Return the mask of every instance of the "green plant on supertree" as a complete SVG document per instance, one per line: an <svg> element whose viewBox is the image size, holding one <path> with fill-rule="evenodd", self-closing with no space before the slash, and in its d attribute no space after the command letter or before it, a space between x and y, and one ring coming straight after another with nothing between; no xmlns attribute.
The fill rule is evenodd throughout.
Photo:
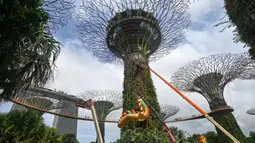
<svg viewBox="0 0 255 143"><path fill-rule="evenodd" d="M123 111L135 109L137 106L137 90L150 102L158 113L160 113L160 109L155 90L149 70L137 67L135 63L141 63L148 66L149 61L154 61L170 53L184 38L184 29L189 25L189 16L186 12L188 5L185 1L179 0L126 0L119 1L115 0L104 1L98 0L84 0L79 9L80 13L77 17L78 21L77 25L81 40L87 50L92 52L95 57L105 63L124 63L124 72ZM142 122L131 122L123 128L121 133L124 133L128 129L134 129L138 127L145 129L157 129L161 130L163 128L157 119L151 115L148 119Z"/></svg>
<svg viewBox="0 0 255 143"><path fill-rule="evenodd" d="M252 70L255 66L254 62L250 59L247 53L240 54L217 54L202 58L198 60L193 61L182 67L172 76L171 82L180 90L188 92L196 92L200 94L205 97L209 104L210 109L215 112L212 116L215 120L241 142L248 142L245 136L241 130L235 118L231 112L233 111L227 109L229 107L226 102L223 95L224 89L226 84L236 79L241 79L246 80L255 78L244 74L249 74L248 70ZM217 128L216 129L218 134L221 142L228 143L233 141ZM220 109L224 109L228 110L214 111Z"/></svg>
<svg viewBox="0 0 255 143"><path fill-rule="evenodd" d="M255 25L255 1L253 0L224 0L226 12L229 18L230 19L226 21L222 21L218 24L223 24L228 23L228 26L226 27L234 27L233 33L234 35L234 42L243 42L245 45L245 47L249 47L250 48L249 51L250 54L253 59L255 58Z"/></svg>

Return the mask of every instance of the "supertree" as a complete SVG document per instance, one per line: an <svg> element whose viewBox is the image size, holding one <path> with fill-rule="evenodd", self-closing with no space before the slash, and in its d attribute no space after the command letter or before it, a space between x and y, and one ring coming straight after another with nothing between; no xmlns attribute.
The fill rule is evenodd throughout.
<svg viewBox="0 0 255 143"><path fill-rule="evenodd" d="M122 108L122 102L121 93L109 90L90 90L92 91L87 91L80 94L79 97L80 98L86 101L91 99L94 101L94 105L98 119L103 120L105 120L108 114L109 114L113 111ZM101 133L103 139L104 141L105 131L105 122L100 122L99 125Z"/></svg>
<svg viewBox="0 0 255 143"><path fill-rule="evenodd" d="M61 28L67 24L69 19L71 19L74 10L75 4L74 6L75 0L42 0L43 4L42 6L49 15L49 19L47 24L49 25L50 29L54 32L58 31Z"/></svg>
<svg viewBox="0 0 255 143"><path fill-rule="evenodd" d="M168 118L176 114L180 111L180 108L176 106L172 105L160 105L161 110L161 114L163 118L164 121Z"/></svg>
<svg viewBox="0 0 255 143"><path fill-rule="evenodd" d="M252 108L248 110L247 111L246 113L250 115L255 115L255 108Z"/></svg>
<svg viewBox="0 0 255 143"><path fill-rule="evenodd" d="M137 67L136 64L141 63L147 66L149 61L154 61L170 53L184 38L184 30L189 24L189 14L186 13L188 6L186 2L182 0L117 0L101 1L103 0L85 0L80 8L80 13L77 18L78 20L78 30L81 36L81 40L85 48L92 52L95 57L99 58L102 62L113 63L124 63L124 76L123 107L123 111L135 109L137 104L137 90L140 90L141 94L153 105L156 111L160 113L160 109L155 90L150 74L149 70ZM155 117L150 116L148 119L142 122L132 122L130 123L122 129L122 133L128 129L133 130L138 127L143 128L161 129L161 125Z"/></svg>
<svg viewBox="0 0 255 143"><path fill-rule="evenodd" d="M247 66L254 66L254 65L247 55L247 53L241 54L217 54L202 58L189 63L183 67L180 68L172 77L172 83L180 90L190 92L196 92L201 94L208 102L211 110L214 111L218 109L227 109L222 111L216 112L212 115L215 120L220 124L234 136L242 142L247 142L247 141L230 110L229 109L223 95L225 85L235 79L246 79L250 77L243 74L250 73L246 71L253 68ZM231 140L220 131L216 128L222 142L231 142Z"/></svg>

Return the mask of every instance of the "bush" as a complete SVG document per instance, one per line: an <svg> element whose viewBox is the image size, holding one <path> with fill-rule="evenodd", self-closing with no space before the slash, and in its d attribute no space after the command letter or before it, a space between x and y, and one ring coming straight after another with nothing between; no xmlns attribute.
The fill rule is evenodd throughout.
<svg viewBox="0 0 255 143"><path fill-rule="evenodd" d="M115 143L154 143L168 143L169 141L169 139L166 133L162 131L154 130L148 130L140 128L138 128L134 130L127 129L122 135L121 138L114 142Z"/></svg>

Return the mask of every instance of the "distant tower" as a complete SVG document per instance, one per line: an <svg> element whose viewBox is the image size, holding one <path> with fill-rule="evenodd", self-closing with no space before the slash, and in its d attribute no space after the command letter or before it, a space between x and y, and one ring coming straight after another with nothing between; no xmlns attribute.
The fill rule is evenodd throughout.
<svg viewBox="0 0 255 143"><path fill-rule="evenodd" d="M12 110L16 110L21 112L22 111L26 111L28 109L24 106L22 106L15 103L13 103L11 110L12 112Z"/></svg>
<svg viewBox="0 0 255 143"><path fill-rule="evenodd" d="M61 135L72 133L76 136L77 134L77 119L75 119L64 117L59 116L55 115L52 126L57 129L58 129L58 134ZM56 109L59 110L56 112L67 114L71 114L75 116L78 116L78 107L76 107L74 102L69 101L65 101L65 106L60 109ZM63 102L60 101L59 103L60 105L58 106L62 106Z"/></svg>
<svg viewBox="0 0 255 143"><path fill-rule="evenodd" d="M164 121L168 118L176 114L180 111L180 108L176 106L172 105L160 105L161 110L161 114L163 118Z"/></svg>
<svg viewBox="0 0 255 143"><path fill-rule="evenodd" d="M87 91L81 94L80 98L86 101L90 99L92 99L94 102L94 106L99 120L105 120L108 114L109 114L113 111L122 108L122 98L121 93L116 92L108 90L104 90L106 91ZM104 122L100 122L99 124L100 130L104 141L105 131L105 124Z"/></svg>
<svg viewBox="0 0 255 143"><path fill-rule="evenodd" d="M255 108L252 108L248 110L247 111L246 113L250 115L255 115Z"/></svg>

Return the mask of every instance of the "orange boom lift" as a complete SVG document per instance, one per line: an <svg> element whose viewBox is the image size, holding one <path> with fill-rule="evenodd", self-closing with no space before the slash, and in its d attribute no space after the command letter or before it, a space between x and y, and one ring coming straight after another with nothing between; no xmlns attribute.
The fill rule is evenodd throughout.
<svg viewBox="0 0 255 143"><path fill-rule="evenodd" d="M199 107L192 101L182 93L175 87L171 84L165 80L165 79L152 69L149 66L137 63L137 66L139 66L143 68L145 68L149 70L162 80L171 88L177 93L190 104L196 109L203 115L213 124L226 135L235 143L240 143L240 141L239 141L232 135L226 130L218 123L204 111Z"/></svg>

